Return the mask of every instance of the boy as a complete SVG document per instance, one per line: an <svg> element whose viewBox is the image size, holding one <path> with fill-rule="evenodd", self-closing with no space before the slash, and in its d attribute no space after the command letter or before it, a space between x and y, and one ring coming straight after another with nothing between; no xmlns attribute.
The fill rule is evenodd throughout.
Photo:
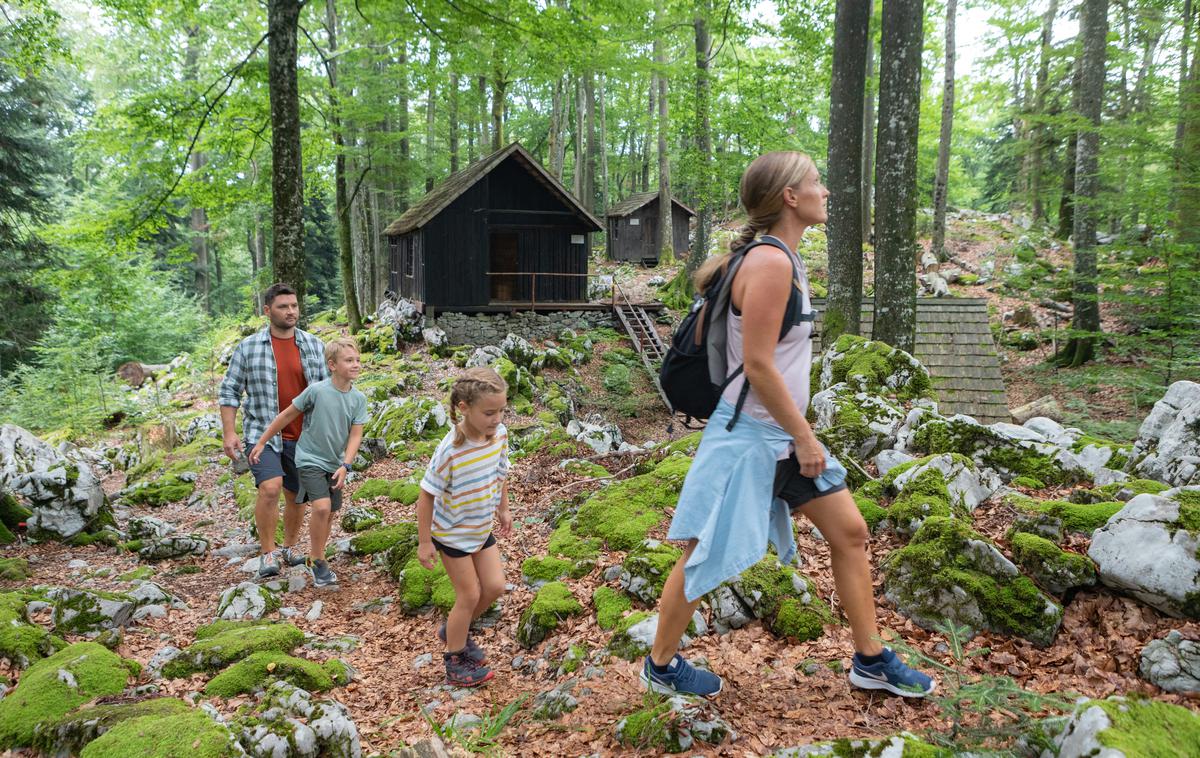
<svg viewBox="0 0 1200 758"><path fill-rule="evenodd" d="M312 573L314 586L321 587L337 583L337 578L325 559L325 547L331 530L332 514L340 509L344 482L361 442L363 426L368 419L366 397L351 385L361 371L360 356L354 340L341 336L325 346L325 358L332 378L311 384L282 412L271 423L249 455L250 462L255 463L269 440L291 421L303 414L306 422L303 434L296 447L295 459L299 482L296 501L310 504L310 552L305 564Z"/></svg>

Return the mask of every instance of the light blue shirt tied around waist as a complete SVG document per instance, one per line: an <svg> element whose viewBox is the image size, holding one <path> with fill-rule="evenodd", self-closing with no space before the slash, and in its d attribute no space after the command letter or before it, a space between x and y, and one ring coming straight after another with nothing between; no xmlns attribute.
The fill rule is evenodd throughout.
<svg viewBox="0 0 1200 758"><path fill-rule="evenodd" d="M732 430L725 429L735 409L722 399L708 422L694 460L686 478L667 537L673 540L698 539L698 544L684 568L684 595L692 602L761 560L770 541L784 565L792 563L796 549L788 504L772 495L777 458L793 440L781 427L741 414ZM844 483L847 470L825 449L826 470L814 480L819 491L826 491Z"/></svg>

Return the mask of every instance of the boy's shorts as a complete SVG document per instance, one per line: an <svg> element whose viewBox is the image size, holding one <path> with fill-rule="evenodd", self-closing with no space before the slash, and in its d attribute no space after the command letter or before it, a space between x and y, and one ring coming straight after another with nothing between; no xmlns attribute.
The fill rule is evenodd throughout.
<svg viewBox="0 0 1200 758"><path fill-rule="evenodd" d="M819 490L814 479L801 474L798 460L794 453L788 458L777 462L773 491L773 495L784 500L792 511L816 498L825 496L846 489L844 483L824 491Z"/></svg>
<svg viewBox="0 0 1200 758"><path fill-rule="evenodd" d="M333 474L316 467L305 466L298 469L299 487L297 491L296 502L301 503L310 502L321 499L330 499L332 512L340 509L342 502L342 494L344 487L337 489L332 489L332 482Z"/></svg>
<svg viewBox="0 0 1200 758"><path fill-rule="evenodd" d="M448 557L455 558L460 558L469 557L479 552L496 544L496 540L494 534L490 534L485 541L474 553L471 553L444 545L435 539L432 539L434 547Z"/></svg>
<svg viewBox="0 0 1200 758"><path fill-rule="evenodd" d="M256 488L269 479L279 477L283 478L282 488L294 493L298 491L299 483L295 459L296 441L283 439L281 452L275 450L269 445L264 446L258 464L248 464L254 479ZM247 462L249 462L249 453L253 448L253 444L247 443L244 450Z"/></svg>

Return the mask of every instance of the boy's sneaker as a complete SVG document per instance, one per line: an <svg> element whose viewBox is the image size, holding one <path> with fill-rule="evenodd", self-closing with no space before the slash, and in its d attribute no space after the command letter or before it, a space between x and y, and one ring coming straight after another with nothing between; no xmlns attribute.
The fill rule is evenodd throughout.
<svg viewBox="0 0 1200 758"><path fill-rule="evenodd" d="M859 654L855 654L848 680L855 686L864 689L876 690L881 689L903 697L923 697L932 693L936 687L936 683L931 677L908 666L890 649L884 648L878 662L868 665L861 662Z"/></svg>
<svg viewBox="0 0 1200 758"><path fill-rule="evenodd" d="M722 681L720 677L712 672L697 668L684 659L677 653L664 672L660 670L653 664L650 655L646 656L640 678L648 690L662 694L671 695L679 693L692 694L704 697L711 697L721 693Z"/></svg>
<svg viewBox="0 0 1200 758"><path fill-rule="evenodd" d="M468 634L462 654L477 664L482 665L486 663L486 652L478 645L474 641L469 634ZM446 642L446 624L444 621L439 628L437 634L438 638L444 643Z"/></svg>
<svg viewBox="0 0 1200 758"><path fill-rule="evenodd" d="M280 550L280 559L281 563L289 567L301 566L305 564L308 556L305 552L298 550L293 546L283 546Z"/></svg>
<svg viewBox="0 0 1200 758"><path fill-rule="evenodd" d="M278 558L275 552L260 555L258 569L256 575L259 580L275 577L280 574L280 566Z"/></svg>
<svg viewBox="0 0 1200 758"><path fill-rule="evenodd" d="M473 661L462 652L456 653L443 653L448 684L461 687L473 687L481 685L491 679L495 675L490 669Z"/></svg>
<svg viewBox="0 0 1200 758"><path fill-rule="evenodd" d="M337 583L337 579L336 575L330 568L327 561L323 559L307 559L306 564L312 574L314 587L322 587L332 585Z"/></svg>

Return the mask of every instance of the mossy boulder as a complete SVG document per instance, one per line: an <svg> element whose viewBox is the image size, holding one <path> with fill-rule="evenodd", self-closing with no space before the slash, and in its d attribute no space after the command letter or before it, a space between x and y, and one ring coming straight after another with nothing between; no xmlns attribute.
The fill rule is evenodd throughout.
<svg viewBox="0 0 1200 758"><path fill-rule="evenodd" d="M820 598L814 583L790 565L784 567L773 554L769 554L729 583L729 586L754 617L763 620L766 627L778 636L800 641L814 640L824 635L824 625L834 623L832 612Z"/></svg>
<svg viewBox="0 0 1200 758"><path fill-rule="evenodd" d="M1175 758L1179 756L1200 755L1200 716L1189 708L1160 701L1136 697L1114 697L1103 700L1090 700L1078 704L1066 725L1055 739L1059 758L1083 758L1094 756L1137 758Z"/></svg>
<svg viewBox="0 0 1200 758"><path fill-rule="evenodd" d="M56 633L92 634L123 627L131 621L139 602L130 594L70 588L56 588L48 594L53 602L53 619Z"/></svg>
<svg viewBox="0 0 1200 758"><path fill-rule="evenodd" d="M336 685L348 683L349 679L348 667L334 658L322 664L275 651L263 651L254 653L232 665L211 679L204 689L207 695L228 698L265 689L274 680L283 680L310 692L329 690Z"/></svg>
<svg viewBox="0 0 1200 758"><path fill-rule="evenodd" d="M873 758L877 756L886 756L890 758L953 758L956 752L925 742L915 735L907 732L876 740L843 738L831 741L812 743L801 747L784 749L775 753L776 758L815 758L819 756L828 756L840 758Z"/></svg>
<svg viewBox="0 0 1200 758"><path fill-rule="evenodd" d="M613 629L620 621L626 612L632 608L632 601L628 596L607 586L600 586L593 592L592 601L597 618L597 624L601 629L608 630Z"/></svg>
<svg viewBox="0 0 1200 758"><path fill-rule="evenodd" d="M193 710L188 704L176 698L163 697L125 703L81 707L54 721L44 722L36 727L32 746L43 753L54 755L79 755L85 746L123 721L148 716L183 716Z"/></svg>
<svg viewBox="0 0 1200 758"><path fill-rule="evenodd" d="M648 539L641 545L628 553L622 565L619 580L621 587L630 595L648 605L654 605L661 595L666 578L682 555L682 551L671 545Z"/></svg>
<svg viewBox="0 0 1200 758"><path fill-rule="evenodd" d="M438 562L433 569L426 569L420 564L414 549L401 569L395 573L399 586L399 601L401 609L407 613L416 613L432 605L443 611L449 613L455 602L455 594L453 585L442 564Z"/></svg>
<svg viewBox="0 0 1200 758"><path fill-rule="evenodd" d="M1047 484L1068 484L1079 480L1087 475L1072 454L1056 446L1027 439L1014 438L983 425L968 416L958 415L946 418L929 413L917 422L910 444L911 450L923 454L959 453L971 458L978 464L996 470L1006 482L1022 476L1031 477Z"/></svg>
<svg viewBox="0 0 1200 758"><path fill-rule="evenodd" d="M888 511L879 505L879 501L860 489L853 493L854 502L870 531L874 533L887 517Z"/></svg>
<svg viewBox="0 0 1200 758"><path fill-rule="evenodd" d="M813 389L818 392L828 389L839 383L846 383L853 391L875 396L893 397L901 401L923 398L936 399L928 371L910 354L881 342L868 340L855 335L844 334L822 354L820 363L813 366Z"/></svg>
<svg viewBox="0 0 1200 758"><path fill-rule="evenodd" d="M185 500L191 496L195 490L195 474L181 474L177 475L164 475L152 481L143 481L123 491L122 498L127 504L155 507L161 507L168 504Z"/></svg>
<svg viewBox="0 0 1200 758"><path fill-rule="evenodd" d="M1159 494L1167 490L1168 486L1158 481L1145 479L1130 479L1093 488L1083 488L1072 491L1069 498L1072 503L1125 502L1140 494Z"/></svg>
<svg viewBox="0 0 1200 758"><path fill-rule="evenodd" d="M620 719L615 728L615 735L618 742L626 748L653 753L682 753L696 748L698 743L716 746L737 734L706 699L691 696L676 695L666 699L648 698L648 704Z"/></svg>
<svg viewBox="0 0 1200 758"><path fill-rule="evenodd" d="M1041 514L1057 520L1066 531L1090 535L1103 526L1124 507L1125 503L1115 501L1109 502L1076 503L1058 500L1042 501L1017 494L1010 494L1003 500L1009 505L1027 514Z"/></svg>
<svg viewBox="0 0 1200 758"><path fill-rule="evenodd" d="M379 527L360 533L350 539L350 552L355 555L368 555L385 552L395 546L402 544L406 545L413 544L417 541L417 525L413 522L402 522L388 526Z"/></svg>
<svg viewBox="0 0 1200 758"><path fill-rule="evenodd" d="M552 534L547 547L548 555L541 557L532 557L525 560L522 565L523 580L535 589L548 582L568 577L577 579L589 573L594 567L599 554L600 540L595 538L581 538L573 532L570 520L564 519Z"/></svg>
<svg viewBox="0 0 1200 758"><path fill-rule="evenodd" d="M35 729L39 724L55 721L82 704L98 697L114 695L122 692L131 673L129 663L96 642L84 642L71 645L31 665L22 675L17 687L0 701L0 749L32 746Z"/></svg>
<svg viewBox="0 0 1200 758"><path fill-rule="evenodd" d="M653 644L657 628L658 614L647 611L635 611L617 621L613 628L613 632L606 648L609 654L630 661L635 661L648 654ZM690 641L681 642L681 647Z"/></svg>
<svg viewBox="0 0 1200 758"><path fill-rule="evenodd" d="M307 745L309 750L304 754L329 758L356 758L363 753L357 729L346 707L336 701L327 699L317 700L309 693L286 682L276 681L270 685L263 697L254 705L244 710L239 722L242 726L241 743L252 756L272 756L277 754L281 747Z"/></svg>
<svg viewBox="0 0 1200 758"><path fill-rule="evenodd" d="M19 525L26 523L32 515L32 511L25 507L9 492L0 489L0 544L10 544L16 540L14 531L20 529Z"/></svg>
<svg viewBox="0 0 1200 758"><path fill-rule="evenodd" d="M218 621L196 629L196 640L163 668L163 676L167 678L178 678L202 671L217 671L256 652L269 651L289 653L304 641L304 633L292 624L237 621Z"/></svg>
<svg viewBox="0 0 1200 758"><path fill-rule="evenodd" d="M360 532L381 525L383 520L383 513L380 509L364 506L352 506L344 511L339 522L345 532Z"/></svg>
<svg viewBox="0 0 1200 758"><path fill-rule="evenodd" d="M999 478L989 469L980 469L970 457L956 453L943 453L925 456L901 463L888 470L881 480L881 485L887 490L897 495L912 482L931 470L939 471L953 502L971 512L981 503L993 495L1001 486Z"/></svg>
<svg viewBox="0 0 1200 758"><path fill-rule="evenodd" d="M521 615L517 631L517 640L523 647L533 648L554 632L560 622L566 618L581 613L583 609L566 585L560 582L550 582L540 588L532 603Z"/></svg>
<svg viewBox="0 0 1200 758"><path fill-rule="evenodd" d="M907 537L912 536L929 517L936 517L968 519L969 513L959 498L952 497L947 487L943 472L933 468L927 468L915 477L908 479L897 497L887 510L887 521L897 533Z"/></svg>
<svg viewBox="0 0 1200 758"><path fill-rule="evenodd" d="M28 602L35 597L19 591L0 594L0 659L6 660L13 666L23 669L40 659L51 655L66 646L65 642L39 625L30 623L27 614Z"/></svg>
<svg viewBox="0 0 1200 758"><path fill-rule="evenodd" d="M389 452L395 453L418 441L434 441L440 439L449 430L449 416L444 406L439 402L429 398L407 396L387 401L381 410L364 425L363 435L365 439L381 439Z"/></svg>
<svg viewBox="0 0 1200 758"><path fill-rule="evenodd" d="M839 460L848 461L868 460L895 443L897 433L905 419L905 414L897 405L880 396L856 390L846 383L839 383L816 394L810 404L810 415L814 421L813 427L822 441Z"/></svg>
<svg viewBox="0 0 1200 758"><path fill-rule="evenodd" d="M1043 647L1051 644L1062 620L1062 608L1025 576L985 537L975 532L964 522L943 517L929 517L906 546L891 553L883 563L885 593L901 613L923 628L932 630L944 619L971 628L972 633L984 630L1023 637Z"/></svg>
<svg viewBox="0 0 1200 758"><path fill-rule="evenodd" d="M85 747L80 754L80 758L125 758L132 755L141 758L177 758L182 755L191 758L232 758L246 755L227 726L218 722L203 709L194 708L187 711L147 715L122 720Z"/></svg>
<svg viewBox="0 0 1200 758"><path fill-rule="evenodd" d="M267 587L247 580L225 590L220 594L216 615L218 619L231 620L260 619L265 615L278 609L282 604L278 594Z"/></svg>
<svg viewBox="0 0 1200 758"><path fill-rule="evenodd" d="M30 575L28 561L23 558L0 558L0 580L18 582L28 579Z"/></svg>
<svg viewBox="0 0 1200 758"><path fill-rule="evenodd" d="M399 480L375 479L369 479L363 482L355 491L352 497L353 501L367 500L382 497L407 505L415 503L420 493L419 483L414 476Z"/></svg>
<svg viewBox="0 0 1200 758"><path fill-rule="evenodd" d="M600 464L582 459L566 459L560 463L561 468L573 475L582 477L599 479L603 478L607 478L611 476L610 472Z"/></svg>
<svg viewBox="0 0 1200 758"><path fill-rule="evenodd" d="M528 585L534 588L538 588L549 582L565 578L570 575L573 564L569 561L548 556L541 557L528 557L522 564L522 579Z"/></svg>
<svg viewBox="0 0 1200 758"><path fill-rule="evenodd" d="M1015 563L1040 586L1052 594L1060 596L1074 589L1095 585L1096 580L1096 570L1092 561L1085 556L1065 551L1050 540L1033 534L1019 532L1011 536L1010 544Z"/></svg>
<svg viewBox="0 0 1200 758"><path fill-rule="evenodd" d="M691 463L691 458L677 455L664 459L651 472L614 483L592 494L580 507L573 522L572 529L576 535L601 539L613 550L630 550L640 545L665 516L667 509L674 506Z"/></svg>

